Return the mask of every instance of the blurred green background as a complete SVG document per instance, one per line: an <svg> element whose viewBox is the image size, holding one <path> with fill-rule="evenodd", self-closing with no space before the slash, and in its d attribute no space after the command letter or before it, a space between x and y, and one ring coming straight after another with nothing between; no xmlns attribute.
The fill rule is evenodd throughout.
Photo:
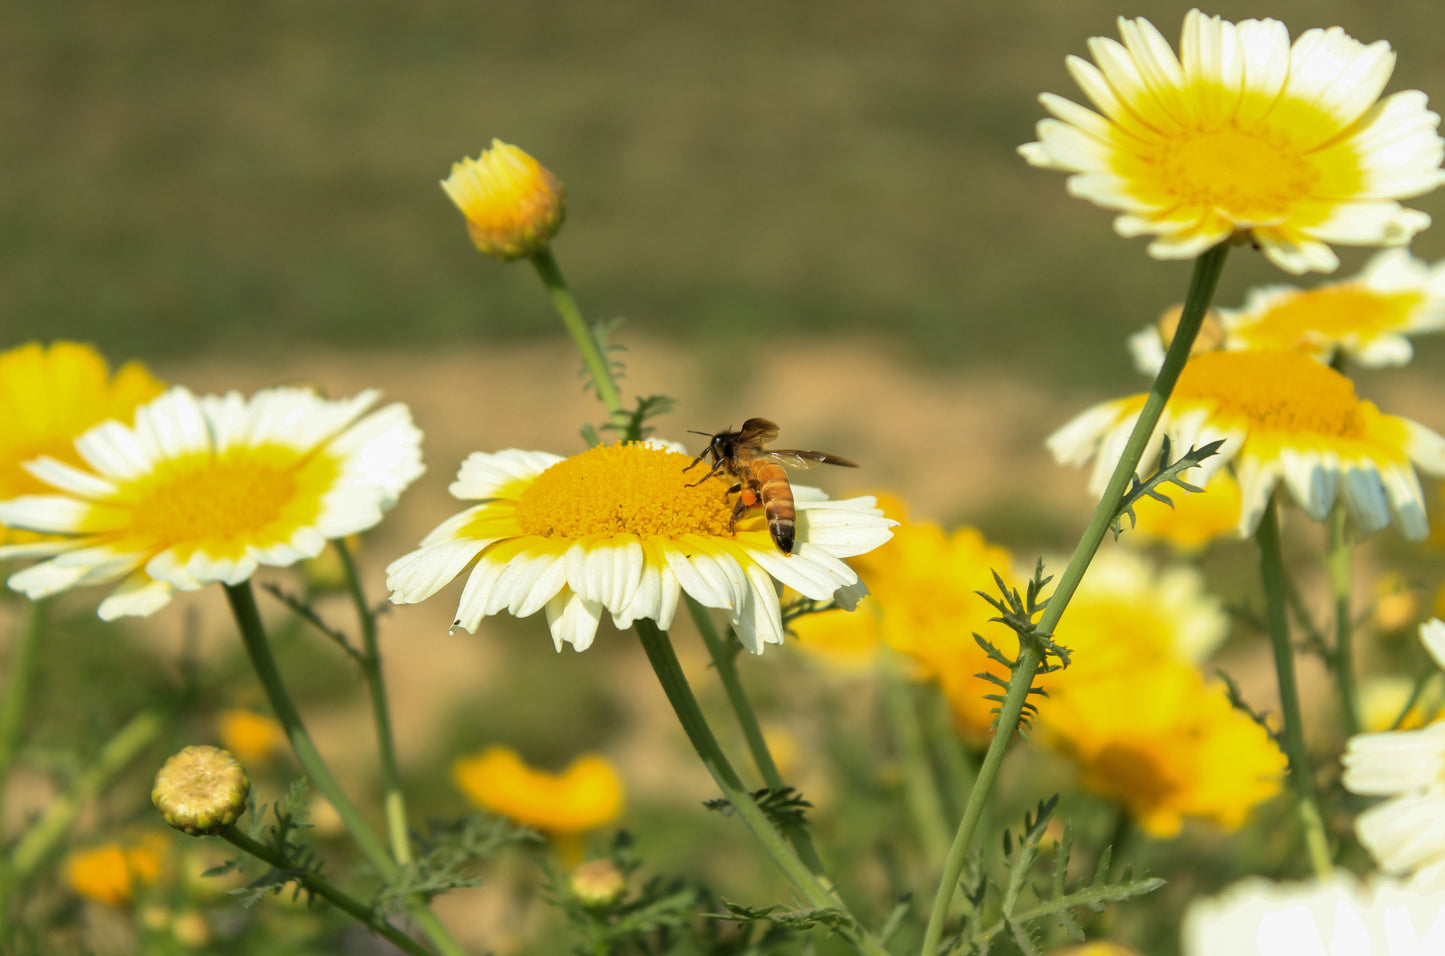
<svg viewBox="0 0 1445 956"><path fill-rule="evenodd" d="M637 0L494 3L57 3L9 0L0 32L0 325L5 345L31 337L90 338L116 357L162 358L305 348L412 349L558 333L531 271L478 260L438 183L453 162L499 136L532 152L568 183L571 214L556 251L593 317L626 316L630 329L709 346L786 332L866 332L910 359L956 368L1033 364L1057 383L1088 384L1114 379L1128 368L1120 338L1181 297L1189 265L1149 261L1142 242L1115 238L1107 213L1065 196L1063 175L1028 168L1013 150L1033 137L1041 90L1079 98L1063 64L1092 35L1117 36L1116 15L1146 15L1174 39L1189 3L1012 2L1008 4L819 2L643 3ZM1392 90L1414 87L1445 97L1438 7L1422 2L1227 3L1209 9L1230 19L1274 15L1300 30L1337 23L1365 42L1387 37L1400 54ZM1218 301L1237 306L1249 285L1283 279L1257 255L1236 255ZM1445 254L1437 229L1416 243L1424 258ZM1438 194L1412 203L1440 218L1445 202ZM1346 249L1344 275L1366 257Z"/></svg>

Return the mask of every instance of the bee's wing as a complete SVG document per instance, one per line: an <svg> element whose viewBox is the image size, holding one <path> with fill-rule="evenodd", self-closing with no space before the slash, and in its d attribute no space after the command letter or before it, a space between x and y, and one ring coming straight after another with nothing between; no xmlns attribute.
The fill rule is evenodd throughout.
<svg viewBox="0 0 1445 956"><path fill-rule="evenodd" d="M806 450L784 449L770 449L761 453L759 457L769 458L780 464L797 469L808 469L819 463L850 467L858 467L856 463L842 457L821 452Z"/></svg>

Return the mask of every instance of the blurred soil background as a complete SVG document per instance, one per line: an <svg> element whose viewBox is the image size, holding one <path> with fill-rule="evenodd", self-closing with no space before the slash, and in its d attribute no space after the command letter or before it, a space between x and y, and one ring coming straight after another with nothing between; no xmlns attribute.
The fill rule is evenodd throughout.
<svg viewBox="0 0 1445 956"><path fill-rule="evenodd" d="M579 425L602 417L576 376L580 365L530 268L479 258L436 181L496 136L528 150L567 183L569 216L554 250L590 318L619 318L626 395L665 393L680 400L659 431L696 449L698 436L761 414L782 423L780 444L830 450L863 463L860 472L808 475L835 494L886 488L905 496L917 517L975 524L1023 558L1070 549L1089 509L1082 473L1054 466L1041 447L1045 435L1094 401L1143 389L1123 339L1183 297L1190 264L1156 262L1110 230L1111 215L1066 196L1063 176L1029 168L1014 151L1032 138L1042 90L1081 99L1063 64L1092 35L1117 36L1116 15L1147 15L1173 41L1189 4L788 2L277 3L61 3L4 0L0 23L0 349L34 338L92 340L116 362L134 358L198 392L310 383L338 396L371 386L410 406L424 432L428 471L361 550L370 589L380 599L384 566L459 506L444 491L467 452L512 447L580 451ZM452 756L501 739L553 768L591 747L618 759L638 807L660 800L682 817L713 793L634 646L605 628L592 652L554 656L541 617L448 637L457 586L422 606L395 610L381 622L399 741L419 816L459 811L445 771ZM82 713L86 693L117 717L165 681L133 675L138 648L169 673L185 647L217 662L237 656L219 595L184 596L152 619L119 629L94 623L88 593L46 653L35 718L43 739L110 722ZM1336 23L1364 42L1387 38L1400 55L1391 90L1419 88L1445 103L1435 3L1227 2L1206 10L1230 19L1276 15L1293 31ZM327 753L354 781L371 779L372 748L353 745L366 713L342 656L300 641L287 650ZM1423 341L1411 368L1362 377L1361 391L1384 408L1445 431L1444 345ZM678 823L722 854L708 865L733 896L762 902L757 856L731 842L735 820ZM825 690L765 676L772 652L743 671L808 752L820 723L807 712ZM1250 286L1289 279L1244 249L1233 254L1216 302L1236 307ZM690 866L696 846L647 844L648 864ZM1250 573L1253 552L1228 546L1215 565L1237 579ZM513 916L502 909L476 937L503 952ZM1431 262L1445 254L1439 227L1420 236L1414 251ZM690 640L682 650L710 696L717 689ZM501 905L484 893L459 895L458 913ZM1369 253L1345 249L1340 276L1354 273ZM1409 204L1445 218L1445 193ZM829 839L868 840L835 824ZM669 827L654 806L644 831ZM805 666L780 652L782 674ZM803 785L823 805L827 784Z"/></svg>

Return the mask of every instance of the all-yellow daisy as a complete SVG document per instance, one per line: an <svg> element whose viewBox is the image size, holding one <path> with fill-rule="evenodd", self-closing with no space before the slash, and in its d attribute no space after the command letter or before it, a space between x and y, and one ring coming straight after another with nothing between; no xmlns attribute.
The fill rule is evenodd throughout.
<svg viewBox="0 0 1445 956"><path fill-rule="evenodd" d="M777 584L816 600L834 600L851 609L863 592L857 575L843 559L864 553L889 540L891 524L868 497L831 501L815 489L793 485L797 509L797 542L791 555L781 553L772 541L760 508L753 506L730 533L731 504L726 480L696 482L696 471L683 473L691 459L675 445L633 443L598 447L569 458L523 450L473 454L464 462L450 490L456 498L481 502L441 524L413 551L387 568L394 603L416 603L431 596L464 571L468 574L454 625L474 633L484 617L505 611L522 618L544 609L556 647L568 642L579 652L591 644L604 609L620 629L643 617L669 628L682 590L707 607L727 609L741 641L753 654L783 639Z"/></svg>
<svg viewBox="0 0 1445 956"><path fill-rule="evenodd" d="M1282 482L1309 517L1323 521L1337 499L1342 500L1357 528L1368 534L1393 522L1407 538L1424 538L1429 532L1424 497L1415 468L1434 475L1445 475L1445 438L1421 424L1381 413L1372 403L1359 399L1349 378L1298 352L1224 352L1193 356L1185 366L1141 464L1141 477L1157 459L1162 436L1169 435L1175 452L1224 438L1220 452L1183 477L1198 486L1231 462L1240 487L1239 533L1246 536L1254 530L1277 483ZM1101 493L1146 399L1143 394L1095 405L1050 436L1046 443L1059 462L1080 465L1095 458L1089 487Z"/></svg>
<svg viewBox="0 0 1445 956"><path fill-rule="evenodd" d="M38 557L48 559L10 576L9 586L37 599L80 585L122 582L98 607L101 618L151 614L169 601L174 590L195 590L209 583L240 584L261 565L284 566L320 553L326 541L371 528L421 471L420 436L405 405L395 404L365 415L379 395L371 390L346 400L330 401L304 389L274 388L246 398L236 393L199 397L178 386L137 409L132 426L109 420L87 431L74 443L83 468L45 456L27 465L29 472L59 493L24 496L0 503L0 523L61 538L0 548L0 557Z"/></svg>
<svg viewBox="0 0 1445 956"><path fill-rule="evenodd" d="M136 406L157 396L165 387L139 363L128 363L112 373L105 358L93 347L81 343L60 341L44 345L34 341L0 354L0 454L0 499L45 491L47 486L23 468L24 463L45 454L75 466L81 463L74 449L74 439L92 426L110 418L129 419ZM0 529L0 544L33 539L33 535Z"/></svg>
<svg viewBox="0 0 1445 956"><path fill-rule="evenodd" d="M1380 99L1394 67L1394 53L1385 41L1364 45L1337 28L1307 30L1291 44L1286 26L1276 20L1247 20L1236 24L1192 10L1185 18L1178 57L1158 30L1144 19L1119 19L1121 42L1095 37L1088 42L1094 63L1069 56L1068 71L1098 112L1048 93L1040 100L1053 117L1037 124L1038 141L1019 148L1030 164L1069 172L1069 193L1119 212L1114 228L1123 236L1153 235L1148 252L1158 258L1190 258L1234 236L1246 236L1287 272L1332 271L1339 261L1327 244L1402 245L1430 222L1428 215L1401 206L1397 200L1425 193L1441 184L1445 142L1435 133L1440 117L1427 109L1424 93L1408 90Z"/></svg>
<svg viewBox="0 0 1445 956"><path fill-rule="evenodd" d="M529 766L518 753L508 747L494 746L480 753L456 759L451 768L452 781L473 805L555 836L572 836L610 824L620 816L625 801L622 780L610 761L595 752L576 757L561 774Z"/></svg>

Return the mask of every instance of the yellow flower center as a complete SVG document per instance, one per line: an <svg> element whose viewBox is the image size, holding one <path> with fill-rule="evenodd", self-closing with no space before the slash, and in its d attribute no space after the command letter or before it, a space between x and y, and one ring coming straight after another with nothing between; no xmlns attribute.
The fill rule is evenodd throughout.
<svg viewBox="0 0 1445 956"><path fill-rule="evenodd" d="M690 459L683 454L637 444L599 446L549 467L520 495L514 516L524 533L537 536L574 538L592 535L634 534L639 536L675 538L687 534L718 536L726 534L731 510L727 493L729 480L713 478L692 487L687 486L702 477L704 464L684 473Z"/></svg>
<svg viewBox="0 0 1445 956"><path fill-rule="evenodd" d="M1191 358L1181 373L1174 393L1181 402L1210 402L1214 409L1211 417L1218 423L1258 430L1324 435L1342 438L1359 438L1367 431L1361 405L1350 379L1299 352L1211 352Z"/></svg>
<svg viewBox="0 0 1445 956"><path fill-rule="evenodd" d="M1312 193L1319 174L1289 141L1260 130L1244 131L1231 126L1210 130L1188 130L1160 144L1156 161L1159 178L1183 204L1218 209L1236 221L1265 222L1283 217L1294 203Z"/></svg>
<svg viewBox="0 0 1445 956"><path fill-rule="evenodd" d="M1351 283L1319 289L1288 297L1261 315L1258 321L1239 330L1239 337L1257 349L1293 349L1320 340L1337 341L1351 336L1368 339L1380 333L1404 329L1412 313L1425 298L1419 291L1384 293L1372 291L1362 285Z"/></svg>
<svg viewBox="0 0 1445 956"><path fill-rule="evenodd" d="M161 547L218 542L264 546L289 537L293 528L309 522L319 513L321 492L335 480L336 463L322 454L303 461L297 450L275 444L234 450L220 457L198 452L159 463L152 472L121 492L130 512L130 530L156 540Z"/></svg>

